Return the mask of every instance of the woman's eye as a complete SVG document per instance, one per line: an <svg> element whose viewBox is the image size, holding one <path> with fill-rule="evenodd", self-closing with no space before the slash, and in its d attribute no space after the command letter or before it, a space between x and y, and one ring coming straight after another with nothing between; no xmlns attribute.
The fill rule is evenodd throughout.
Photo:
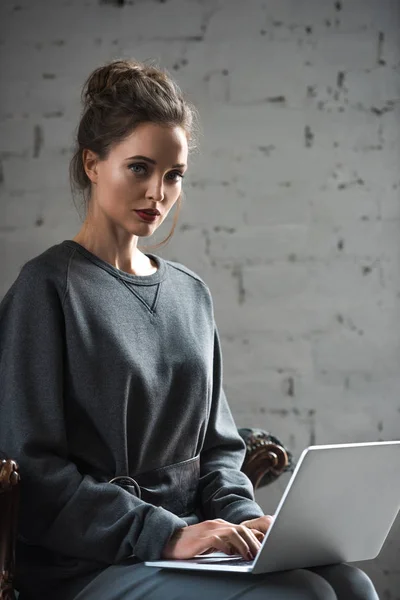
<svg viewBox="0 0 400 600"><path fill-rule="evenodd" d="M168 174L167 178L171 180L176 182L183 179L184 177L184 176L181 172L177 171L173 171L169 173Z"/></svg>
<svg viewBox="0 0 400 600"><path fill-rule="evenodd" d="M134 164L129 165L129 168L133 173L138 174L144 174L142 173L146 172L146 165L136 163Z"/></svg>

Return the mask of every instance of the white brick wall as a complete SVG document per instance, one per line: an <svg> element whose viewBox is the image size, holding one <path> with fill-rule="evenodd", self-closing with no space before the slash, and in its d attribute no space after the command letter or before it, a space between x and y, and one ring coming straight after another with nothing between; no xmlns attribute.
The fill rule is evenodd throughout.
<svg viewBox="0 0 400 600"><path fill-rule="evenodd" d="M209 0L125 1L123 8L95 0L4 0L0 5L0 298L8 289L24 262L56 242L75 236L80 222L72 203L68 185L68 160L79 113L79 89L90 71L106 60L117 57L156 58L174 74L200 110L204 135L185 182L186 196L179 229L163 256L183 262L200 274L211 287L224 351L225 388L239 425L256 425L271 430L289 445L297 457L306 444L399 438L400 425L399 391L400 240L400 75L399 3L395 0L249 0ZM398 522L378 560L361 565L374 577L383 600L400 599L400 526ZM273 486L260 491L257 497L267 511L273 511L288 480L286 476ZM162 239L168 231L167 225L157 238Z"/></svg>

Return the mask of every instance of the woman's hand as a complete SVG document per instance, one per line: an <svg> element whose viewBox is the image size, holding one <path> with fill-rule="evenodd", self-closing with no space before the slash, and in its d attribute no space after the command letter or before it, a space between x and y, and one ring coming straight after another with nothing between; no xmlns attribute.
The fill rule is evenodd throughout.
<svg viewBox="0 0 400 600"><path fill-rule="evenodd" d="M255 530L264 534L267 532L273 521L274 517L270 515L265 515L260 517L242 522L241 524L253 530Z"/></svg>
<svg viewBox="0 0 400 600"><path fill-rule="evenodd" d="M245 560L252 560L259 550L264 534L261 529L266 527L266 520L254 526L252 524L268 517L260 517L243 523L239 525L233 524L221 519L208 520L177 530L171 537L164 548L162 554L162 558L169 559L189 559L198 554L205 554L214 551L221 551L227 554L240 554Z"/></svg>

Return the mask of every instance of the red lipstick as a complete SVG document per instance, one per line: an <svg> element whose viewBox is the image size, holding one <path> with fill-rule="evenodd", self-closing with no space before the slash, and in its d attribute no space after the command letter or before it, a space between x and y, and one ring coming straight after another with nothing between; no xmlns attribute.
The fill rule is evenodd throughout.
<svg viewBox="0 0 400 600"><path fill-rule="evenodd" d="M160 216L158 212L157 213L153 212L154 211L149 212L142 210L135 210L135 211L140 218L142 220L150 223L156 221L156 219Z"/></svg>

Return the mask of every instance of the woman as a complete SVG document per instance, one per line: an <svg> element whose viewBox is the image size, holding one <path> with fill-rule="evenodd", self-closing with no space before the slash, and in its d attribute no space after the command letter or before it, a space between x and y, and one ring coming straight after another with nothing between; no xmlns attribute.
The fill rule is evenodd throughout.
<svg viewBox="0 0 400 600"><path fill-rule="evenodd" d="M370 581L362 572L346 565L263 576L190 575L145 567L143 560L162 558L186 558L215 549L252 558L271 522L254 500L250 482L240 470L244 451L222 389L221 353L210 293L205 283L187 267L138 250L138 240L152 235L179 201L190 147L193 143L194 109L183 98L177 85L161 70L131 61L114 61L93 71L83 86L84 107L70 169L72 185L82 191L87 204L86 219L76 237L53 246L26 263L0 305L0 351L1 393L0 446L21 465L22 482L17 561L20 599L90 600L200 598L289 598L378 598Z"/></svg>

